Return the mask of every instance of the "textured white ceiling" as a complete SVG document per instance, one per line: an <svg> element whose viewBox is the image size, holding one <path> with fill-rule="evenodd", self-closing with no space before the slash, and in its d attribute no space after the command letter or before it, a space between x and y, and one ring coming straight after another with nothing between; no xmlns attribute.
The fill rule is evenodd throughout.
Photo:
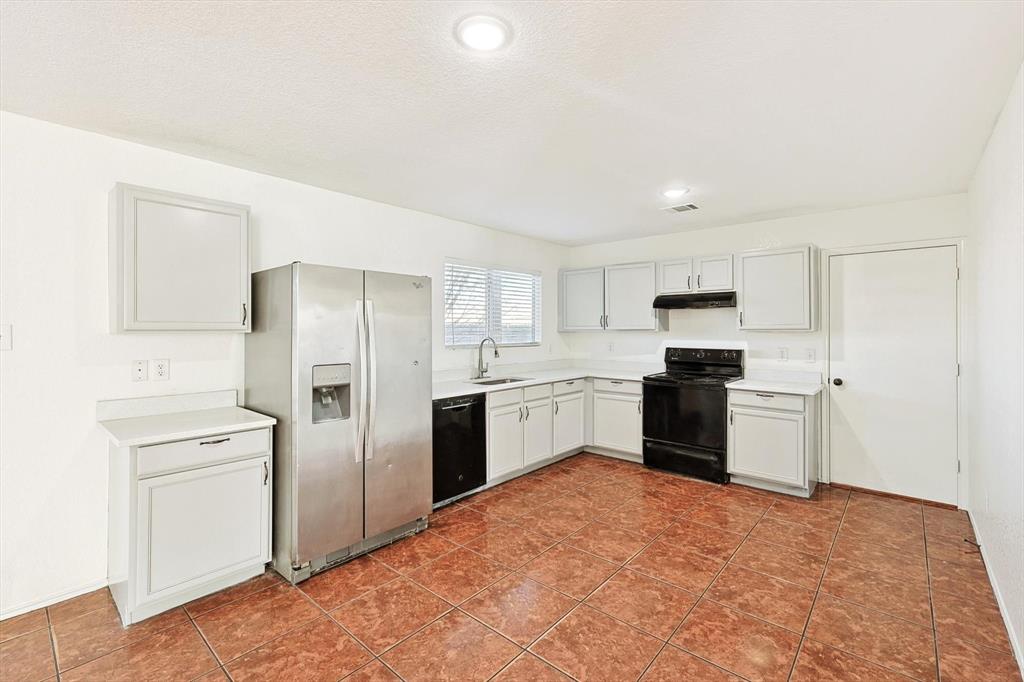
<svg viewBox="0 0 1024 682"><path fill-rule="evenodd" d="M1024 54L1022 2L318 2L3 2L0 16L0 106L8 110L457 219L565 243L587 243L964 190ZM479 11L495 13L514 27L514 42L499 54L468 54L452 37L457 19ZM662 188L688 184L701 211L672 215L663 212Z"/></svg>

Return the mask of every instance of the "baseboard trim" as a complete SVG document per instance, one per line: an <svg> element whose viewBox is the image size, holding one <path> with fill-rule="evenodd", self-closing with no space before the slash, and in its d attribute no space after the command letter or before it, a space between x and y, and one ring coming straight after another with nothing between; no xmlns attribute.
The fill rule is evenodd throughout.
<svg viewBox="0 0 1024 682"><path fill-rule="evenodd" d="M107 580L103 579L79 587L53 594L31 602L27 602L8 608L0 609L0 621L58 603L107 586Z"/></svg>
<svg viewBox="0 0 1024 682"><path fill-rule="evenodd" d="M867 494L894 499L921 503L927 506L954 510L958 509L957 505L953 504L939 502L911 496L902 495L894 493L855 486L833 481L829 484L835 488L843 489Z"/></svg>
<svg viewBox="0 0 1024 682"><path fill-rule="evenodd" d="M973 518L969 512L968 517L979 545L988 578L993 590L1006 631L1019 669L1024 677L1024 652L1020 638L1013 628L1012 622L1008 616L1008 609L991 569L991 565L985 551L986 542L975 523Z"/></svg>

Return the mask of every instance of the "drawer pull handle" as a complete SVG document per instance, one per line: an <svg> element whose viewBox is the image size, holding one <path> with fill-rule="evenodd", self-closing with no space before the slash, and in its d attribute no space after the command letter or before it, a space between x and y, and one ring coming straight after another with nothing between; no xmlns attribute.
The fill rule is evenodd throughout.
<svg viewBox="0 0 1024 682"><path fill-rule="evenodd" d="M565 382L565 385L570 386L575 384L575 381L569 381Z"/></svg>
<svg viewBox="0 0 1024 682"><path fill-rule="evenodd" d="M201 441L200 444L201 446L210 445L218 445L228 441L230 441L230 437L207 441Z"/></svg>
<svg viewBox="0 0 1024 682"><path fill-rule="evenodd" d="M756 396L763 399L772 399L775 397L774 394L760 393L755 393Z"/></svg>
<svg viewBox="0 0 1024 682"><path fill-rule="evenodd" d="M616 385L620 385L624 382L616 380L611 380L610 383Z"/></svg>

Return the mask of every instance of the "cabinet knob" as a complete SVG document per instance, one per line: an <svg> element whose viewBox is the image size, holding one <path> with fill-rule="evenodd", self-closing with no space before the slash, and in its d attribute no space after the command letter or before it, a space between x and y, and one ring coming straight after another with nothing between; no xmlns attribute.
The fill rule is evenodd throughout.
<svg viewBox="0 0 1024 682"><path fill-rule="evenodd" d="M839 378L835 378L832 382L835 386L842 386L844 382L843 383L843 379Z"/></svg>

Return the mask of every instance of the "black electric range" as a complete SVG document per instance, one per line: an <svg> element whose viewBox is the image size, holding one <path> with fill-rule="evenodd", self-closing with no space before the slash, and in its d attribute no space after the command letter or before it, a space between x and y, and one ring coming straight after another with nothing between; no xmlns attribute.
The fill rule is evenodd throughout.
<svg viewBox="0 0 1024 682"><path fill-rule="evenodd" d="M676 472L720 483L729 482L726 466L727 403L726 383L743 377L743 351L731 349L671 348L665 350L666 372L649 375L643 378L643 461L647 466Z"/></svg>

